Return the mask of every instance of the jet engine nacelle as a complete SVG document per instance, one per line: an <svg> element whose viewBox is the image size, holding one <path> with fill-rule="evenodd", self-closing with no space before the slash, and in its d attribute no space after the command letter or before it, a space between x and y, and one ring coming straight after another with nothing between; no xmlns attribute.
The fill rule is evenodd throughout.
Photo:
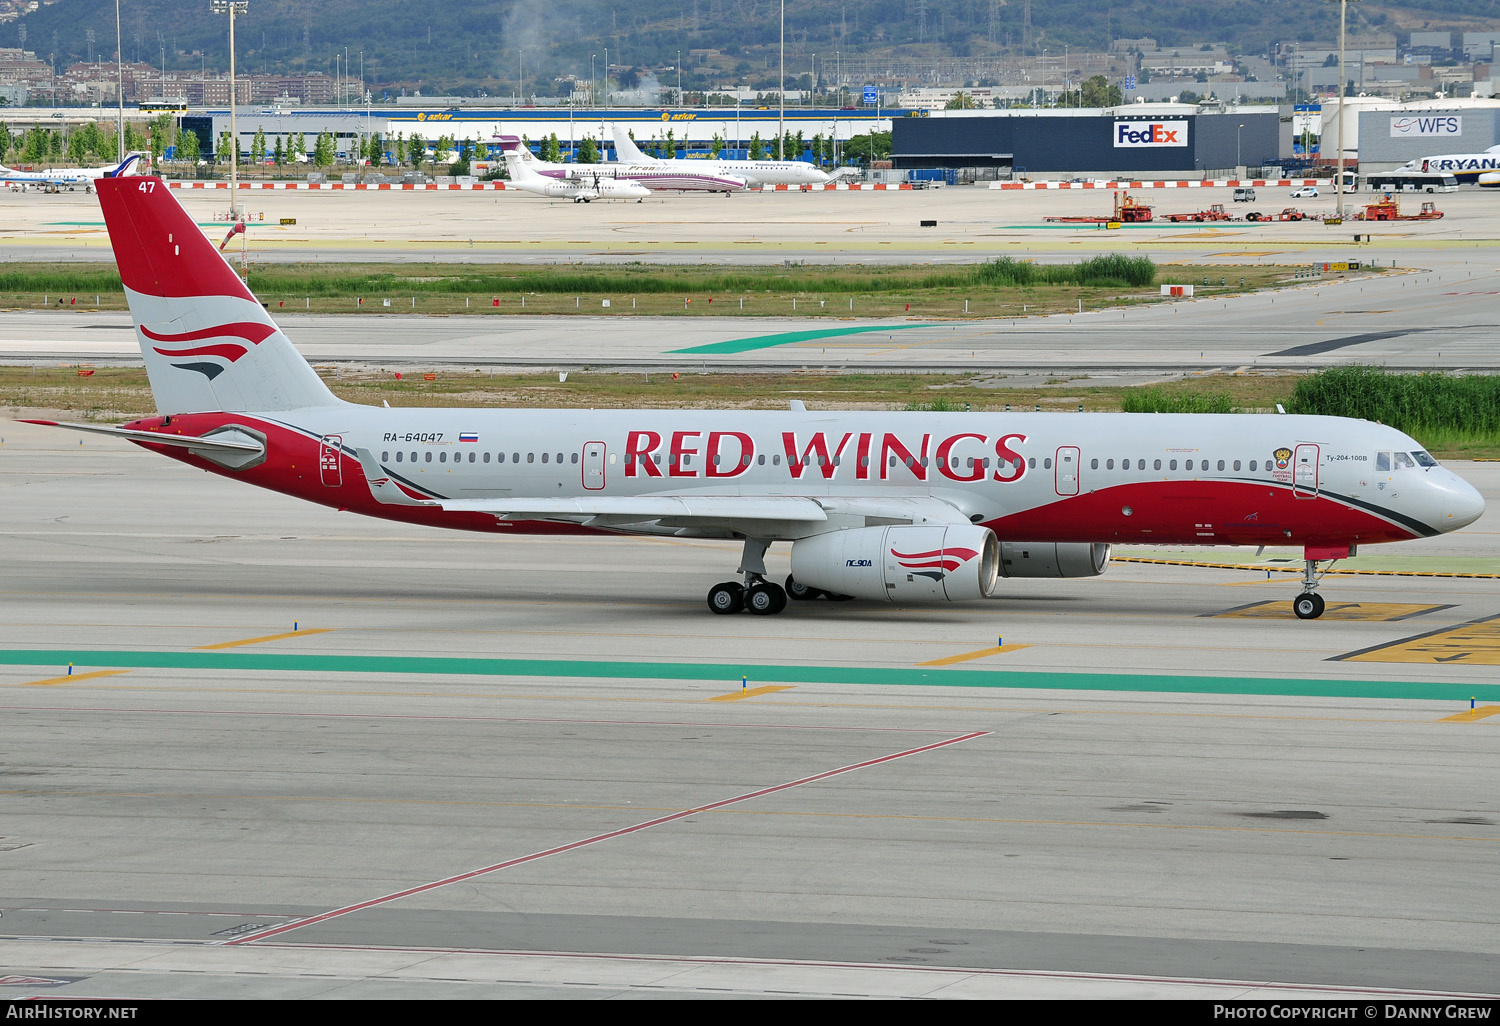
<svg viewBox="0 0 1500 1026"><path fill-rule="evenodd" d="M830 592L861 598L907 602L973 600L987 597L994 591L999 565L999 542L991 530L975 525L925 526L874 527L837 531L797 540L791 551L792 576L800 583Z"/></svg>
<svg viewBox="0 0 1500 1026"><path fill-rule="evenodd" d="M1106 568L1110 557L1110 545L1106 543L1051 543L1005 542L1000 544L1000 576L1008 578L1067 578L1100 576Z"/></svg>

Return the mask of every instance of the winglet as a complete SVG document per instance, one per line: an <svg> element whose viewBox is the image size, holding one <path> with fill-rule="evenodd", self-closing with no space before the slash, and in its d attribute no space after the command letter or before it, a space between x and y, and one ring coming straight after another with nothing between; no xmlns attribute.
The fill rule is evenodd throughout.
<svg viewBox="0 0 1500 1026"><path fill-rule="evenodd" d="M368 483L373 497L382 504L388 504L414 506L436 506L440 504L432 501L414 499L392 480L375 458L370 450L358 447L355 452Z"/></svg>

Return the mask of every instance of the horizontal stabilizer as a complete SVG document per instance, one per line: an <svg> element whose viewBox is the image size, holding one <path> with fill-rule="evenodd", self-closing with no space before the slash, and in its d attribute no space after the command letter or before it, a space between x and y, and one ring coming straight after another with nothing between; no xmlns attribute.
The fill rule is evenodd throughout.
<svg viewBox="0 0 1500 1026"><path fill-rule="evenodd" d="M243 453L258 453L264 451L264 445L259 443L192 435L171 434L164 432L132 430L115 427L39 420L22 420L18 422L47 426L53 426L73 430L112 436L132 441L168 445L204 451Z"/></svg>

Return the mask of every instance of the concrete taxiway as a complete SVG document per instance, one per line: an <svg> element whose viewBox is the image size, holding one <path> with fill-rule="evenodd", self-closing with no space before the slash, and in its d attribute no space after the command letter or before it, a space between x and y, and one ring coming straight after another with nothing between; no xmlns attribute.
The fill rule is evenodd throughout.
<svg viewBox="0 0 1500 1026"><path fill-rule="evenodd" d="M1496 760L1500 534L1485 519L1459 534L1391 547L1437 575L1327 577L1322 620L1292 619L1295 574L1176 565L1190 554L1133 552L1098 580L1004 582L995 601L941 608L795 602L781 617L712 617L702 593L734 570L735 545L666 540L509 538L450 534L355 518L211 477L124 444L8 423L0 434L0 639L0 957L17 983L6 996L1149 996L1309 998L1491 992L1500 948ZM1500 463L1458 467L1496 505Z"/></svg>

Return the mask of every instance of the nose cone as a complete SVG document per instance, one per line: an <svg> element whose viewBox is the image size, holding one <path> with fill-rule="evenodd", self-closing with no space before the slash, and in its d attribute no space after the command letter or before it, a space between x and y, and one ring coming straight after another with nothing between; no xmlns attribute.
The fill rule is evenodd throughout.
<svg viewBox="0 0 1500 1026"><path fill-rule="evenodd" d="M1449 480L1440 483L1441 492L1438 523L1434 525L1443 531L1457 530L1474 522L1484 513L1485 503L1481 494L1465 480L1450 472L1447 476Z"/></svg>

